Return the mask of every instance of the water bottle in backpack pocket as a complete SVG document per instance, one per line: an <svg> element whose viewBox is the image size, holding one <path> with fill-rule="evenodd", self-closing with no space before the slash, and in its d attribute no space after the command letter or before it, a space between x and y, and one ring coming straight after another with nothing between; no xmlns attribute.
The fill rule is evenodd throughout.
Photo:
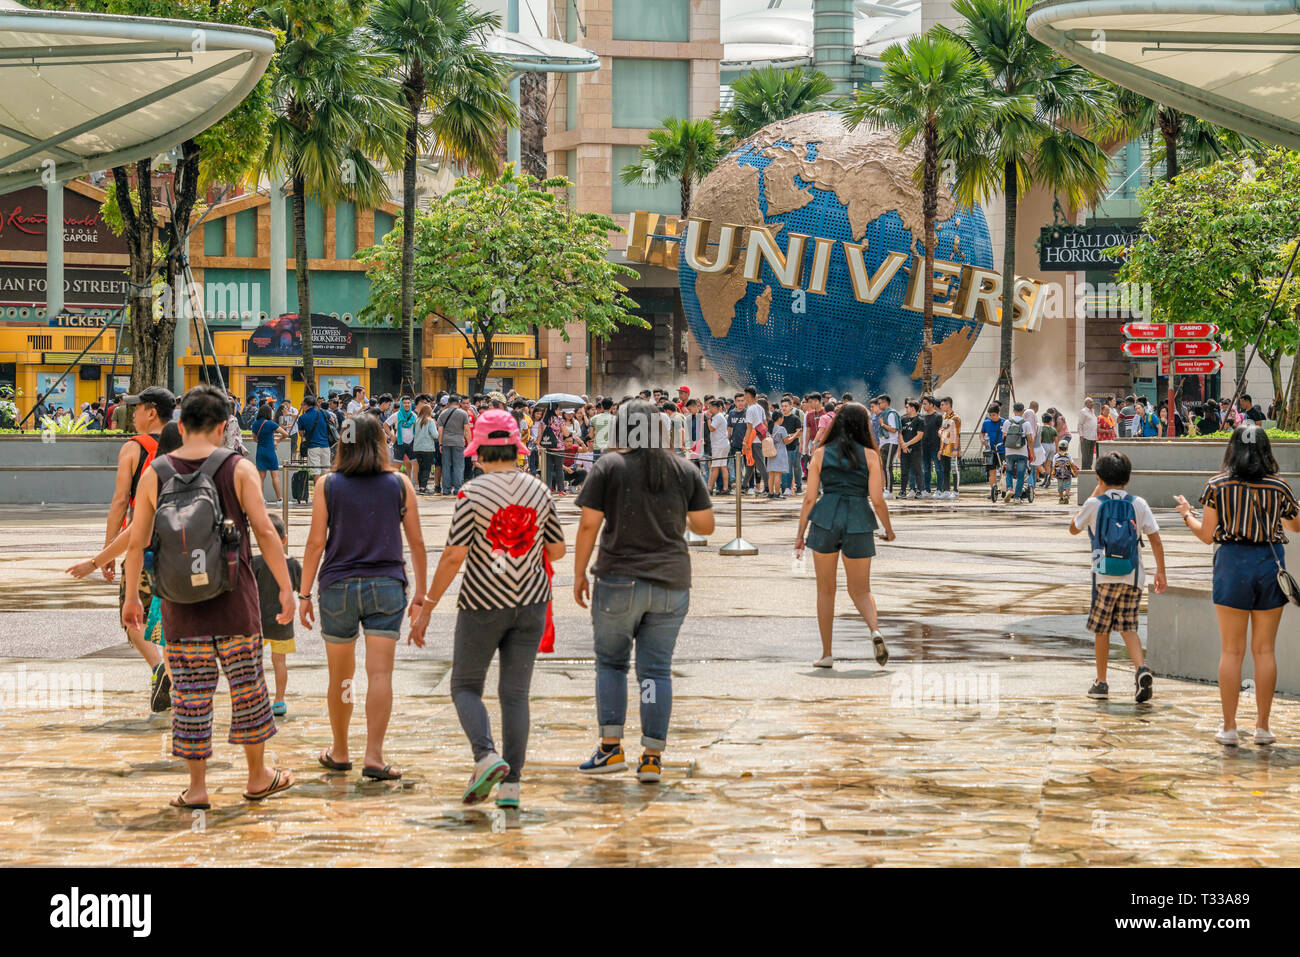
<svg viewBox="0 0 1300 957"><path fill-rule="evenodd" d="M1132 574L1137 567L1140 545L1140 541L1132 495L1126 493L1120 498L1105 496L1101 500L1095 524L1095 530L1091 535L1092 542L1093 570L1096 574L1106 576L1124 576Z"/></svg>
<svg viewBox="0 0 1300 957"><path fill-rule="evenodd" d="M154 592L164 600L185 604L205 601L232 590L235 584L242 534L232 520L225 517L214 475L235 451L222 448L214 451L194 473L180 475L166 456L154 460L152 467L157 474L159 488L150 550L154 555Z"/></svg>

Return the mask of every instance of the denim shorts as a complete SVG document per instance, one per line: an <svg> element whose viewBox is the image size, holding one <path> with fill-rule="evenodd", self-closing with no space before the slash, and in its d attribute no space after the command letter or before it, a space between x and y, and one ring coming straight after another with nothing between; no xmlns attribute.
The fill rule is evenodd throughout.
<svg viewBox="0 0 1300 957"><path fill-rule="evenodd" d="M873 558L876 552L874 532L852 533L846 531L838 524L830 530L813 524L809 524L806 539L806 546L814 552L825 554L840 552L844 558L853 559Z"/></svg>
<svg viewBox="0 0 1300 957"><path fill-rule="evenodd" d="M1287 600L1277 582L1278 565L1273 555L1285 565L1283 546L1277 546L1276 552L1266 544L1226 543L1218 546L1214 553L1212 599L1214 604L1241 610L1268 610L1286 606Z"/></svg>
<svg viewBox="0 0 1300 957"><path fill-rule="evenodd" d="M402 621L406 608L406 585L400 580L389 577L372 578L350 578L339 581L319 590L322 637L328 643L349 643L355 641L359 630L366 635L398 639Z"/></svg>

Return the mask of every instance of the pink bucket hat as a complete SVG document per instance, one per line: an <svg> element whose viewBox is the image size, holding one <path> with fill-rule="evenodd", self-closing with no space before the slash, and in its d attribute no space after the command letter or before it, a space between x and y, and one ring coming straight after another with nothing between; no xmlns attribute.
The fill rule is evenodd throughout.
<svg viewBox="0 0 1300 957"><path fill-rule="evenodd" d="M521 440L518 423L509 411L494 409L483 412L474 423L472 440L464 449L465 456L471 456L482 445L514 445L521 455L528 455L528 449ZM506 436L494 438L490 435L494 432L507 432Z"/></svg>

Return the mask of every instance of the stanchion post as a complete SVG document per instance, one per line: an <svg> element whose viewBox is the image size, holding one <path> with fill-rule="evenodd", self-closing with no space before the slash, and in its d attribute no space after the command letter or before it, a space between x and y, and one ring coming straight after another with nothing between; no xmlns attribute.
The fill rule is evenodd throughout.
<svg viewBox="0 0 1300 957"><path fill-rule="evenodd" d="M708 545L708 538L698 534L690 530L689 524L684 533L684 537L688 547L703 547ZM706 474L706 483L707 481L707 472Z"/></svg>
<svg viewBox="0 0 1300 957"><path fill-rule="evenodd" d="M744 465L743 452L737 452L736 457L736 475L737 479L735 483L736 499L736 535L734 539L720 548L719 554L726 556L750 556L758 554L758 549L743 538L742 531L743 471Z"/></svg>
<svg viewBox="0 0 1300 957"><path fill-rule="evenodd" d="M289 464L286 463L281 466L282 471L281 492L281 502L282 520L286 531L289 526L289 501L291 489L291 473Z"/></svg>

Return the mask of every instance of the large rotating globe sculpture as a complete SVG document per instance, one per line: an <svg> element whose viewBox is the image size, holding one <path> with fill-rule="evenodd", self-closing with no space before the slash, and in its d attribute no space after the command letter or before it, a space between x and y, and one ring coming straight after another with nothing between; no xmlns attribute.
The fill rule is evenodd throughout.
<svg viewBox="0 0 1300 957"><path fill-rule="evenodd" d="M905 308L912 271L922 271L924 226L921 192L911 178L921 158L919 143L900 152L894 133L862 127L849 132L838 114L819 111L769 125L729 154L696 190L690 216L711 222L706 259L714 259L722 225L768 226L782 252L788 253L790 233L806 235L799 288L786 289L765 260L755 282L745 280L743 239L738 243L740 264L725 272L698 273L687 264L686 243L682 243L678 262L681 293L688 325L710 363L727 382L756 386L761 393L851 390L858 398L910 382L915 389L921 376L922 313ZM983 269L993 268L993 254L986 221L979 208L958 208L949 191L941 186L938 206L936 260ZM939 382L952 377L971 350L982 324L975 318L935 315L933 367ZM870 304L856 299L844 243L861 245L866 279L886 277L881 268L891 253L908 257ZM810 289L818 238L833 240L824 294Z"/></svg>

